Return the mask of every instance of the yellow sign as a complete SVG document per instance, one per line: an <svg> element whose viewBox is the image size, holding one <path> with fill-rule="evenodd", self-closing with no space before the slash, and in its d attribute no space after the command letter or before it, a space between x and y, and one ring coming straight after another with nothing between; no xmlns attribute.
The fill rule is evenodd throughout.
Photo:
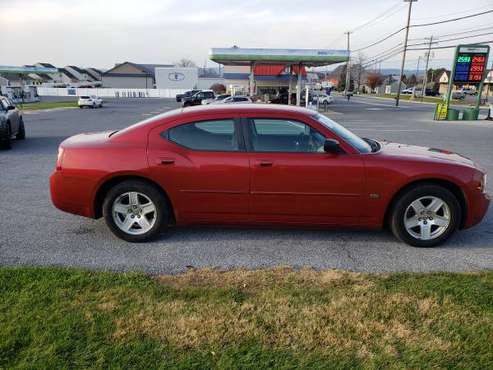
<svg viewBox="0 0 493 370"><path fill-rule="evenodd" d="M448 104L446 103L439 103L436 108L435 115L435 120L446 120L447 118L448 108Z"/></svg>

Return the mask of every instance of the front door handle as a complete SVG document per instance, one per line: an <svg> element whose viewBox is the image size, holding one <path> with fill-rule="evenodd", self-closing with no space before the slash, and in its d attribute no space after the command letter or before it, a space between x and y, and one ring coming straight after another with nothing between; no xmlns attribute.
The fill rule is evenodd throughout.
<svg viewBox="0 0 493 370"><path fill-rule="evenodd" d="M168 165L176 163L175 162L175 160L170 158L165 158L167 159L162 159L160 160L160 164L164 165Z"/></svg>
<svg viewBox="0 0 493 370"><path fill-rule="evenodd" d="M259 165L262 167L272 167L273 163L272 161L262 160L259 163Z"/></svg>

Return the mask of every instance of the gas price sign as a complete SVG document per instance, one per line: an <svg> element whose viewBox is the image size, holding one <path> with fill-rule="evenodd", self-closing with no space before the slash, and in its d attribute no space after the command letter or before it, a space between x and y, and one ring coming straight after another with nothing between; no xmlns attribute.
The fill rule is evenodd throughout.
<svg viewBox="0 0 493 370"><path fill-rule="evenodd" d="M484 75L488 58L489 50L489 46L460 46L458 49L455 65L454 82L473 84L478 84L482 82Z"/></svg>

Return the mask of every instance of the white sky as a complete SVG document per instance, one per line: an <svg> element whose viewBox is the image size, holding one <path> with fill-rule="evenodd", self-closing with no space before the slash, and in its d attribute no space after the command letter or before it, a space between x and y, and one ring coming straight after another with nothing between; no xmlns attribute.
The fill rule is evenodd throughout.
<svg viewBox="0 0 493 370"><path fill-rule="evenodd" d="M314 0L306 2L290 0L180 0L0 0L0 65L18 65L47 62L60 66L71 64L87 67L108 68L119 62L130 61L145 63L170 63L183 58L190 58L200 65L206 63L210 47L227 47L235 45L242 47L346 48L344 31L353 29L395 6L393 15L374 25L362 28L353 32L351 43L354 48L365 46L402 27L405 23L407 8L403 0ZM413 6L412 23L423 23L475 13L493 8L493 0L418 0ZM491 26L489 35L463 40L468 42L493 40L493 12L481 17L435 26L410 29L410 38L435 36ZM367 58L390 48L402 41L404 32L364 52ZM436 52L431 66L450 66L451 50ZM409 53L406 69L416 68L417 59L424 51ZM382 63L382 67L399 67L400 56Z"/></svg>

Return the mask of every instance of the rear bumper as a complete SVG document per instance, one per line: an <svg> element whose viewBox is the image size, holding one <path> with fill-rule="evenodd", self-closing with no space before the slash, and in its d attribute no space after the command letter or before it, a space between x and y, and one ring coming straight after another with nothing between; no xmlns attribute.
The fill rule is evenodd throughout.
<svg viewBox="0 0 493 370"><path fill-rule="evenodd" d="M93 207L90 206L91 202L80 201L83 197L77 183L69 178L64 177L61 171L56 171L56 169L50 177L50 191L52 202L56 208L66 212L90 218L94 218L94 212Z"/></svg>
<svg viewBox="0 0 493 370"><path fill-rule="evenodd" d="M491 199L489 195L485 193L481 193L477 192L471 200L469 205L469 209L468 216L464 225L465 229L469 228L481 222L488 210L490 203Z"/></svg>

